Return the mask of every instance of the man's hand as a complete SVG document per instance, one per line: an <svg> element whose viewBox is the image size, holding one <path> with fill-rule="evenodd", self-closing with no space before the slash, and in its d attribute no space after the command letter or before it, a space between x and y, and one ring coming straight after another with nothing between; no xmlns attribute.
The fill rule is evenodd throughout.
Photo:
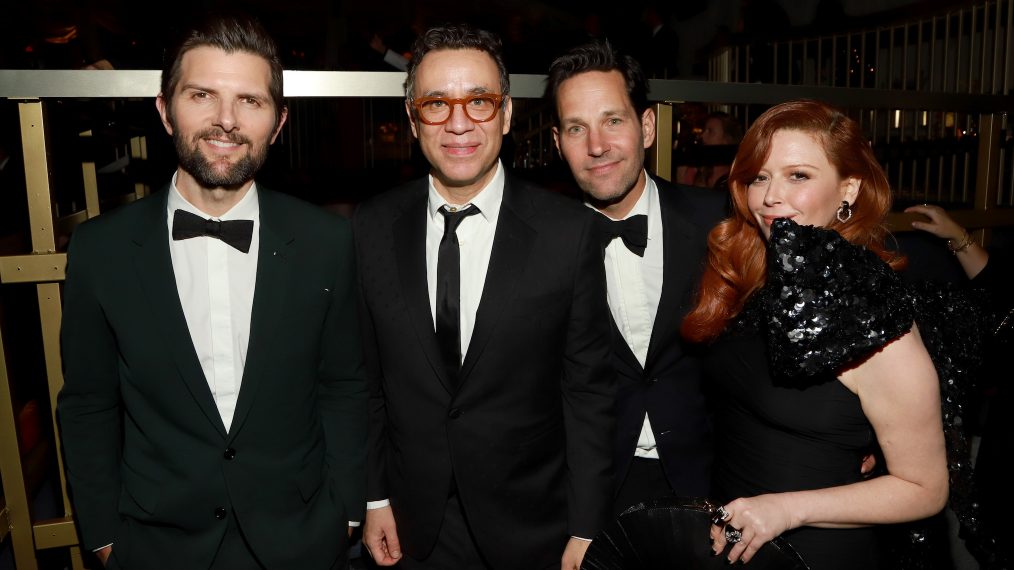
<svg viewBox="0 0 1014 570"><path fill-rule="evenodd" d="M571 537L568 542L562 557L561 564L561 570L579 570L585 554L591 542L586 540L579 539Z"/></svg>
<svg viewBox="0 0 1014 570"><path fill-rule="evenodd" d="M112 545L110 545L95 551L94 553L103 565L106 566L108 560L111 555L112 551Z"/></svg>
<svg viewBox="0 0 1014 570"><path fill-rule="evenodd" d="M374 509L368 509L363 527L363 544L378 566L391 566L398 562L402 557L393 511L390 506Z"/></svg>

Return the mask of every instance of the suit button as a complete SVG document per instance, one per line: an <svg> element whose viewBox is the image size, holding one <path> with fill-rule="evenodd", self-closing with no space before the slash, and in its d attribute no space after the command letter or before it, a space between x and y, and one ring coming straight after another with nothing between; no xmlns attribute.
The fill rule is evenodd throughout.
<svg viewBox="0 0 1014 570"><path fill-rule="evenodd" d="M227 512L224 507L217 507L214 511L214 515L216 519L221 520L226 519Z"/></svg>
<svg viewBox="0 0 1014 570"><path fill-rule="evenodd" d="M652 377L649 382L653 384L658 382L660 380L656 377Z"/></svg>
<svg viewBox="0 0 1014 570"><path fill-rule="evenodd" d="M236 451L235 449L230 447L226 449L223 455L226 460L232 460L234 459L236 455Z"/></svg>
<svg viewBox="0 0 1014 570"><path fill-rule="evenodd" d="M449 411L448 416L452 419L456 419L460 417L463 413L459 408L453 408Z"/></svg>

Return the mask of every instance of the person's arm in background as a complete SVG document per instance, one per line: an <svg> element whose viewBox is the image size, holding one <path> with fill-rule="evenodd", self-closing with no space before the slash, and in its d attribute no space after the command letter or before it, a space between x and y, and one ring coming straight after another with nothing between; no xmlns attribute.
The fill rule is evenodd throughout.
<svg viewBox="0 0 1014 570"><path fill-rule="evenodd" d="M905 213L916 213L927 217L928 221L912 221L912 227L930 233L946 240L948 249L955 255L966 275L971 279L977 276L987 264L989 257L988 252L972 239L966 229L952 219L943 208L933 205L924 204L909 207L904 210Z"/></svg>
<svg viewBox="0 0 1014 570"><path fill-rule="evenodd" d="M387 47L379 35L374 34L370 42L371 48L382 55L384 62L402 71L406 71L408 66L408 59L404 56L395 52Z"/></svg>

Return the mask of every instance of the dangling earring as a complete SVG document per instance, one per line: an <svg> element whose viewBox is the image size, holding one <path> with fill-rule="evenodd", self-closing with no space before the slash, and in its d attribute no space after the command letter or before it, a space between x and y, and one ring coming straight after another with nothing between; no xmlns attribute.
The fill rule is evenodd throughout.
<svg viewBox="0 0 1014 570"><path fill-rule="evenodd" d="M852 209L848 201L842 201L841 206L837 209L836 216L837 220L842 223L849 221L852 216Z"/></svg>

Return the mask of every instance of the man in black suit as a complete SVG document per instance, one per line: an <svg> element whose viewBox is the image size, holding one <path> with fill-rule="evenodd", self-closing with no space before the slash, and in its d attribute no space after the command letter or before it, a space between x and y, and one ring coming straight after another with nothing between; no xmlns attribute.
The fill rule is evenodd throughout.
<svg viewBox="0 0 1014 570"><path fill-rule="evenodd" d="M405 568L526 569L578 567L590 540L609 518L612 481L611 449L615 376L609 364L609 324L600 254L592 240L593 213L573 200L532 187L506 171L498 159L503 135L509 132L512 106L498 38L465 25L432 28L416 41L406 83L406 108L414 134L431 166L430 175L363 203L353 219L361 282L363 337L371 393L368 507L363 540L377 563Z"/></svg>
<svg viewBox="0 0 1014 570"><path fill-rule="evenodd" d="M167 189L78 226L70 243L62 333L65 382L58 405L70 487L84 547L93 550L108 567L139 569L337 568L343 564L350 522L362 520L365 497L365 446L368 400L359 339L351 225L323 210L255 184L254 178L288 115L282 97L282 69L274 42L257 22L245 16L215 17L190 31L167 62L156 105L179 154L179 166Z"/></svg>
<svg viewBox="0 0 1014 570"><path fill-rule="evenodd" d="M617 514L636 502L666 494L704 497L708 494L712 453L710 421L703 394L701 365L679 338L680 323L690 307L702 267L708 230L724 216L727 197L709 190L673 185L647 175L644 169L644 151L654 142L656 118L647 101L647 83L635 59L616 53L607 42L594 42L575 48L553 62L545 91L555 104L558 122L553 131L555 143L584 193L587 204L597 210L603 240L609 304L613 319L613 361L619 377L615 455L617 487L614 508Z"/></svg>

